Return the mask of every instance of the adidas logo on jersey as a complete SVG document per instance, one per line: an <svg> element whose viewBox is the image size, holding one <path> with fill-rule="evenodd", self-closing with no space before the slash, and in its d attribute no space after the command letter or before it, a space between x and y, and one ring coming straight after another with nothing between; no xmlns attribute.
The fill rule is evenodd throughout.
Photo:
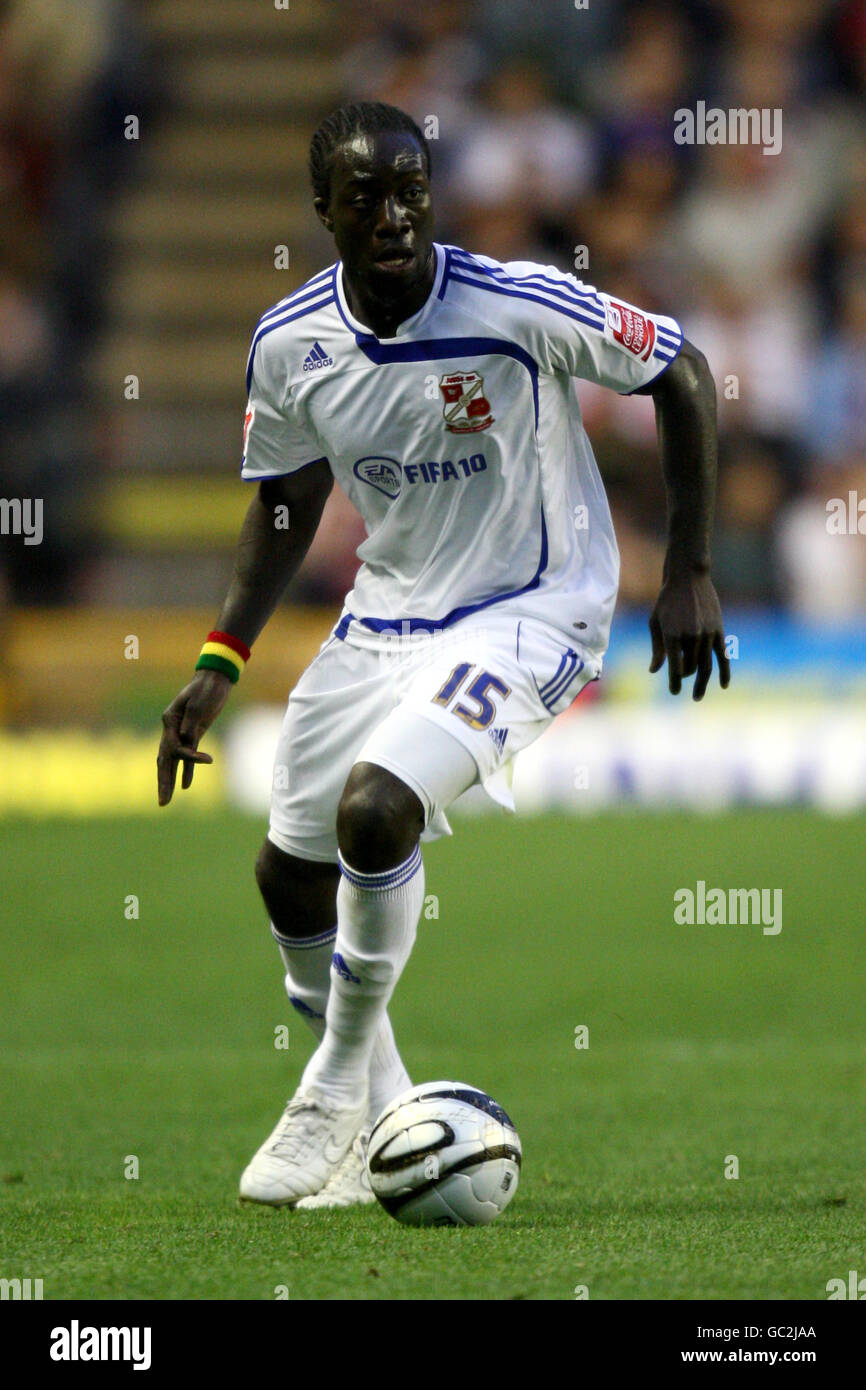
<svg viewBox="0 0 866 1390"><path fill-rule="evenodd" d="M334 359L326 354L320 344L316 340L303 362L303 368L304 372L309 372L314 371L332 366Z"/></svg>
<svg viewBox="0 0 866 1390"><path fill-rule="evenodd" d="M496 745L500 753L503 751L508 732L507 728L488 728L488 734Z"/></svg>

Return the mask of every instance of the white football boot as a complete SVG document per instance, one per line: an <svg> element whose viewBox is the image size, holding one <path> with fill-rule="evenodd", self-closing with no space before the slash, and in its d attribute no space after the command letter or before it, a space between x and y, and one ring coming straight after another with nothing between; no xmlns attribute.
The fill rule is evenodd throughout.
<svg viewBox="0 0 866 1390"><path fill-rule="evenodd" d="M367 1153L371 1130L367 1128L358 1133L344 1158L327 1182L317 1193L305 1197L297 1203L298 1210L315 1210L346 1207L373 1203L377 1200L371 1189L367 1167Z"/></svg>
<svg viewBox="0 0 866 1390"><path fill-rule="evenodd" d="M343 1161L366 1116L368 1096L362 1095L356 1108L336 1108L318 1091L311 1087L307 1091L295 1093L274 1130L249 1163L240 1180L240 1196L242 1200L267 1204L293 1206L302 1198L320 1191Z"/></svg>

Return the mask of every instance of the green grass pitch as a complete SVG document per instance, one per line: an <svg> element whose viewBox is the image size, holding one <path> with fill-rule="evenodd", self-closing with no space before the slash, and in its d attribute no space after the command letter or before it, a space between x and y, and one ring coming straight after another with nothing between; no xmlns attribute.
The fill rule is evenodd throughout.
<svg viewBox="0 0 866 1390"><path fill-rule="evenodd" d="M239 1207L235 1197L240 1170L274 1123L311 1049L306 1028L291 1012L251 872L264 825L236 815L203 816L175 807L155 819L4 825L0 1276L43 1278L45 1298L270 1299L283 1287L291 1299L495 1298L569 1300L584 1285L590 1299L825 1299L827 1280L865 1269L863 907L866 872L863 818L827 820L804 810L698 818L684 815L462 819L453 839L426 847L427 893L438 896L438 918L422 919L418 942L391 1009L412 1079L458 1079L487 1089L509 1110L523 1138L524 1166L517 1197L491 1228L411 1230L376 1208L325 1214ZM759 926L676 926L672 893L701 879L709 885L783 888L783 930L766 937ZM289 1051L273 1046L278 1026L289 1027ZM129 894L139 899L139 919L124 916ZM579 1025L589 1029L589 1047L574 1047ZM739 1161L739 1178L724 1177L730 1155ZM138 1179L126 1178L129 1155L138 1159Z"/></svg>

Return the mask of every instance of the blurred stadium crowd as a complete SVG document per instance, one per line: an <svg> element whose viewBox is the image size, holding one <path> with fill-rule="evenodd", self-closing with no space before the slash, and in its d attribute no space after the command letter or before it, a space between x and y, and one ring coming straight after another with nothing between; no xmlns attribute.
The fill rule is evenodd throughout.
<svg viewBox="0 0 866 1390"><path fill-rule="evenodd" d="M432 143L438 238L498 257L555 264L628 301L674 315L710 361L718 386L722 454L715 556L717 587L728 605L782 605L805 617L846 619L860 612L866 595L866 544L827 533L826 502L853 490L866 498L866 3L862 0L684 0L648 5L629 0L590 0L586 8L534 0L443 0L413 7L400 0L348 0L340 6L342 97L385 99L436 125ZM103 219L119 179L116 132L123 113L158 105L157 86L145 60L147 6L77 2L74 27L62 0L8 0L0 9L0 406L5 421L2 493L60 497L68 523L45 542L25 586L15 573L15 548L4 547L6 589L17 603L70 601L82 553L99 540L70 521L86 502L91 457L101 446L89 431L82 361L106 323L100 299ZM653 408L649 398L625 399L583 383L580 400L611 501L623 558L621 605L642 606L655 597L664 545L664 493L657 460ZM782 109L782 151L772 156L755 145L677 145L673 114L700 101L710 106ZM349 587L363 530L347 502L334 501L306 572L291 590L295 601L337 602Z"/></svg>
<svg viewBox="0 0 866 1390"><path fill-rule="evenodd" d="M730 604L786 603L804 614L844 616L859 611L866 596L866 547L827 536L825 499L866 488L866 6L807 0L721 0L668 4L590 3L585 10L510 0L468 6L452 2L408 9L398 1L355 9L368 34L345 58L346 90L375 96L439 119L440 138L433 146L441 237L504 259L529 259L570 268L583 245L589 261L578 277L640 305L673 313L707 355L717 380L722 450L715 562L718 587ZM621 603L651 600L659 573L664 512L652 403L581 385L585 419L614 509L623 563ZM673 112L702 100L709 106L783 109L783 145L775 157L752 145L690 147L673 142Z"/></svg>
<svg viewBox="0 0 866 1390"><path fill-rule="evenodd" d="M2 495L45 498L45 535L37 553L8 542L1 547L0 597L4 579L10 600L24 604L64 602L75 596L77 574L98 540L92 529L91 493L104 445L89 407L86 370L87 356L104 325L105 220L120 179L134 175L135 163L118 137L126 111L147 112L156 97L151 73L147 73L134 9L100 0L77 0L72 10L66 0L0 0L0 417L3 421Z"/></svg>

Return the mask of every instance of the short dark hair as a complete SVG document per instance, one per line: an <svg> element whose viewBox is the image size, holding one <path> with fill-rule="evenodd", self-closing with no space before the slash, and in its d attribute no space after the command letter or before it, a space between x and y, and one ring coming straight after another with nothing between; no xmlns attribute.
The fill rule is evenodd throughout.
<svg viewBox="0 0 866 1390"><path fill-rule="evenodd" d="M309 169L315 198L329 199L330 179L335 149L346 140L360 134L376 134L382 131L407 133L418 141L424 156L428 179L431 174L431 156L428 141L416 122L403 110L385 103L364 101L343 105L330 114L321 124L312 137L309 154Z"/></svg>

